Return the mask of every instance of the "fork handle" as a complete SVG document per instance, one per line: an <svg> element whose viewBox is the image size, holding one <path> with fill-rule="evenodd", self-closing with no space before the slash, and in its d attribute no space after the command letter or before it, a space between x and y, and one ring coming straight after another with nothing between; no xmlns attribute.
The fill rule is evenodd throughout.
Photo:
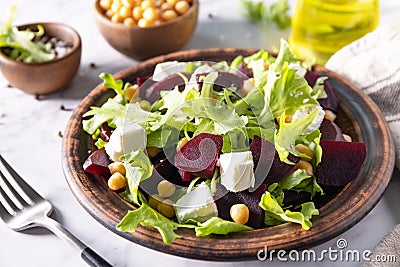
<svg viewBox="0 0 400 267"><path fill-rule="evenodd" d="M114 267L95 252L66 229L65 227L53 219L47 216L40 220L37 221L38 224L45 227L51 231L64 241L77 248L81 251L81 256L84 261L89 265L93 267Z"/></svg>
<svg viewBox="0 0 400 267"><path fill-rule="evenodd" d="M110 264L89 247L87 247L82 251L81 255L82 259L89 265L93 267L112 267L112 265Z"/></svg>

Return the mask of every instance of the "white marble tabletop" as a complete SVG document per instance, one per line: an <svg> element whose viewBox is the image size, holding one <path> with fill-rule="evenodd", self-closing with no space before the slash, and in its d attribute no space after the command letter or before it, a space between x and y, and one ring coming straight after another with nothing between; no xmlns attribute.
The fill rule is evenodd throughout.
<svg viewBox="0 0 400 267"><path fill-rule="evenodd" d="M61 167L61 138L58 133L63 131L72 112L61 110L62 105L68 109L73 109L88 92L100 82L98 74L104 71L114 73L138 63L114 51L101 36L95 25L92 13L93 1L69 0L12 0L0 2L0 15L2 19L11 5L15 3L19 5L15 24L50 21L63 22L73 26L80 34L84 45L80 70L70 85L61 91L51 95L40 97L40 100L17 89L8 87L7 82L0 73L0 152L24 178L54 205L56 218L79 238L116 266L182 266L282 266L286 264L293 266L359 266L360 262L327 261L314 263L306 262L287 263L275 261L271 262L262 262L255 260L250 262L220 263L197 261L168 255L139 246L116 235L105 228L88 214L78 203L67 186ZM277 46L280 37L287 38L290 30L278 31L273 27L266 32L246 22L240 15L237 0L200 0L200 11L199 22L193 37L183 49L216 47L273 48ZM21 266L87 266L80 258L79 253L45 230L31 230L25 233L17 233L10 230L0 221L0 266L10 267ZM341 237L347 241L349 249L371 250L391 228L400 222L400 175L396 173L382 199L372 211L355 226L335 239L315 247L317 251L336 247L336 241ZM400 1L383 0L381 4L381 23L400 31ZM91 68L92 62L97 67Z"/></svg>

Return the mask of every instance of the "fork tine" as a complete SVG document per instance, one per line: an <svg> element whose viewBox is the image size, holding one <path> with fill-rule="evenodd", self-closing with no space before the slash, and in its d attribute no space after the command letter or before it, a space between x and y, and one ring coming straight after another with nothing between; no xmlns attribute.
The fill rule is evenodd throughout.
<svg viewBox="0 0 400 267"><path fill-rule="evenodd" d="M15 215L18 210L18 208L14 203L8 196L1 186L0 187L0 201L2 208L3 206L4 213L5 214ZM1 216L3 219L3 215ZM3 211L1 211L2 213L3 213Z"/></svg>
<svg viewBox="0 0 400 267"><path fill-rule="evenodd" d="M9 220L13 214L8 211L3 204L3 198L0 198L0 218L2 218L5 222Z"/></svg>
<svg viewBox="0 0 400 267"><path fill-rule="evenodd" d="M24 205L25 206L31 205L30 204L28 204L33 202L29 199L29 201L24 199L20 192L17 191L17 188L10 183L7 177L3 174L1 170L0 171L0 187L3 187L4 192L7 194L10 199L13 199L14 203L19 209L23 209Z"/></svg>
<svg viewBox="0 0 400 267"><path fill-rule="evenodd" d="M26 197L32 201L32 202L40 200L43 200L43 196L42 198L30 185L26 183L20 175L7 163L1 155L0 156L0 162L4 168L8 171L13 180L22 190ZM12 180L9 180L10 183L12 183Z"/></svg>

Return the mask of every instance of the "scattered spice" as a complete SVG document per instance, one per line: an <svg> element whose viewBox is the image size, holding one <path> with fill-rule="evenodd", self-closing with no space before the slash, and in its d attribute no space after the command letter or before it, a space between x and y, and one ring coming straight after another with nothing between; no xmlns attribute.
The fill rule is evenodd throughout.
<svg viewBox="0 0 400 267"><path fill-rule="evenodd" d="M208 17L211 19L215 18L214 17L214 15L212 13L208 13Z"/></svg>
<svg viewBox="0 0 400 267"><path fill-rule="evenodd" d="M37 94L35 94L35 100L41 101L42 99L41 100L41 95Z"/></svg>
<svg viewBox="0 0 400 267"><path fill-rule="evenodd" d="M89 68L96 69L97 67L97 65L95 63L91 62L89 66L91 67Z"/></svg>
<svg viewBox="0 0 400 267"><path fill-rule="evenodd" d="M61 105L60 108L60 110L67 111L71 111L74 109L70 108L67 108L63 105Z"/></svg>
<svg viewBox="0 0 400 267"><path fill-rule="evenodd" d="M58 136L62 138L63 137L63 133L60 131L58 131Z"/></svg>

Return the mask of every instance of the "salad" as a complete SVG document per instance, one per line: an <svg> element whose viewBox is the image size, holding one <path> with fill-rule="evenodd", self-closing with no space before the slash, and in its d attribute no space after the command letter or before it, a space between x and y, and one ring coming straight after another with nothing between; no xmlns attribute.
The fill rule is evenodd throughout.
<svg viewBox="0 0 400 267"><path fill-rule="evenodd" d="M157 228L166 244L181 236L174 231L179 228L193 228L197 236L221 235L273 226L288 222L297 224L305 230L310 229L314 217L319 215L318 208L350 181L356 178L366 156L366 144L352 141L334 122L338 111L338 99L327 77L322 77L295 57L286 41L282 40L279 53L275 56L263 50L249 56L238 56L230 62L164 62L157 65L152 77L138 77L135 84L114 79L112 75L103 73L99 76L104 80L104 86L115 91L115 96L109 99L100 107L93 107L84 114L83 129L92 136L97 149L92 151L83 165L85 172L107 179L109 188L138 208L128 212L116 227L119 231L134 232L139 225Z"/></svg>

